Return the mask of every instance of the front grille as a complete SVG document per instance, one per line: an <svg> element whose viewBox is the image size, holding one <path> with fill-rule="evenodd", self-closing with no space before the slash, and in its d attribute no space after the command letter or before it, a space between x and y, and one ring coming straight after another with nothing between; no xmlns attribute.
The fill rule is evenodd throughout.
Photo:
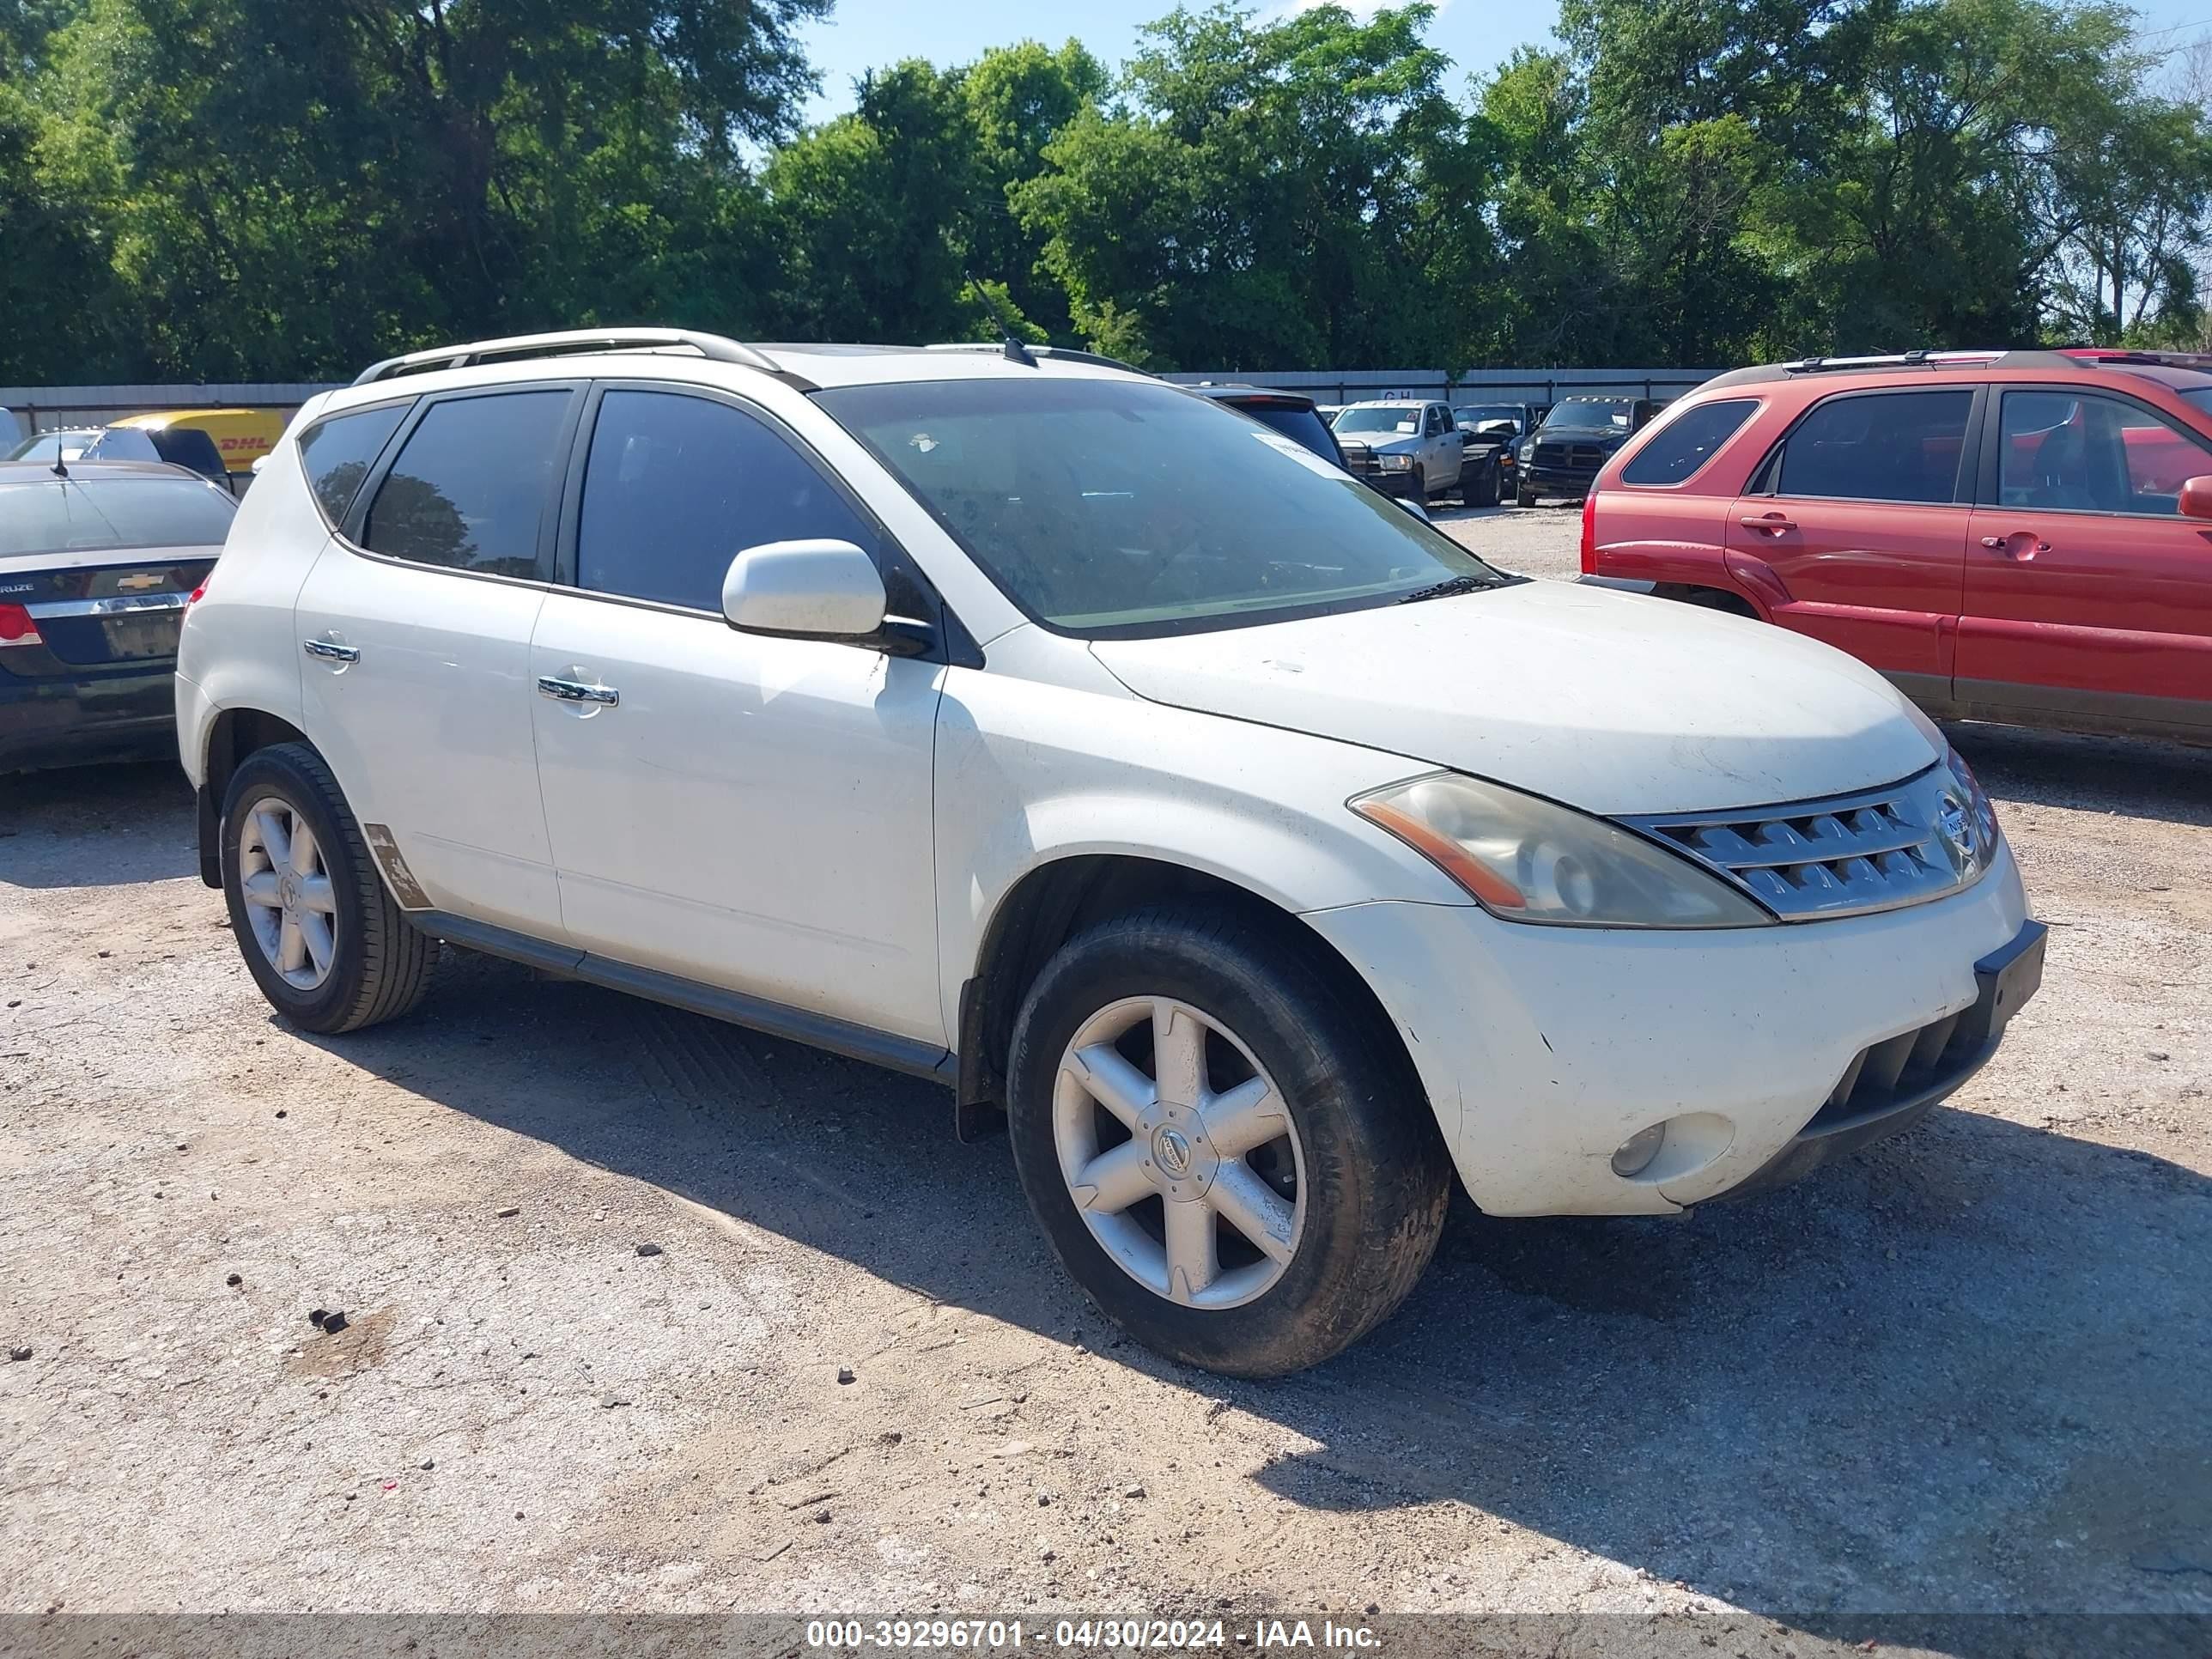
<svg viewBox="0 0 2212 1659"><path fill-rule="evenodd" d="M1855 1058L1807 1127L1808 1132L1831 1132L1866 1118L1879 1116L1912 1099L1941 1096L1964 1081L1986 1056L1991 1040L1972 1029L1963 1011L1869 1047Z"/></svg>
<svg viewBox="0 0 2212 1659"><path fill-rule="evenodd" d="M1533 464L1536 467L1552 470L1595 472L1604 465L1607 452L1599 445L1540 441L1535 446Z"/></svg>
<svg viewBox="0 0 2212 1659"><path fill-rule="evenodd" d="M1346 453L1346 467L1356 476L1371 476L1381 471L1380 461L1372 452L1364 449L1347 449Z"/></svg>
<svg viewBox="0 0 2212 1659"><path fill-rule="evenodd" d="M1658 815L1622 820L1686 854L1747 892L1785 921L1875 912L1923 902L1962 889L1978 878L1984 866L1974 857L1972 811L1948 770L1940 764L1899 784L1850 796L1715 813Z"/></svg>

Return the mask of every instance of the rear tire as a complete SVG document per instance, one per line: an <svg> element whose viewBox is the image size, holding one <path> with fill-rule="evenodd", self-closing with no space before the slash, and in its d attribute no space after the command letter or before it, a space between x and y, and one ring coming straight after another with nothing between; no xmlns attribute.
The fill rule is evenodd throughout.
<svg viewBox="0 0 2212 1659"><path fill-rule="evenodd" d="M248 969L267 1000L284 1018L306 1030L327 1036L358 1030L403 1015L420 1002L435 962L438 943L412 927L385 887L343 793L322 757L304 743L288 743L257 750L238 767L226 793L221 830L222 885L232 927ZM291 858L302 825L312 845L295 869ZM254 881L257 897L247 898L247 880Z"/></svg>
<svg viewBox="0 0 2212 1659"><path fill-rule="evenodd" d="M1322 969L1315 946L1288 923L1258 913L1152 908L1102 922L1062 946L1032 986L1015 1028L1009 1066L1010 1131L1018 1171L1033 1212L1062 1265L1102 1310L1149 1347L1205 1369L1250 1378L1283 1375L1326 1360L1368 1333L1404 1300L1431 1256L1446 1214L1450 1168L1430 1106L1395 1034ZM1277 1139L1262 1141L1225 1103L1255 1085ZM1186 1014L1199 1029L1196 1070L1176 1066L1165 1036ZM1201 1271L1178 1280L1176 1242L1202 1228ZM1103 1042L1135 1055L1127 1070L1083 1062ZM1107 1107L1100 1079L1120 1076L1127 1117ZM1176 1079L1196 1076L1196 1100L1185 1106Z"/></svg>

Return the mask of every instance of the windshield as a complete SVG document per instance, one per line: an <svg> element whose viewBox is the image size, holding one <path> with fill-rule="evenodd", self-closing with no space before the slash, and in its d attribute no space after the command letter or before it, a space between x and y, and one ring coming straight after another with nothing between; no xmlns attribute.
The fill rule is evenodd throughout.
<svg viewBox="0 0 2212 1659"><path fill-rule="evenodd" d="M890 469L1024 612L1054 629L1091 638L1143 637L1261 623L1395 602L1447 583L1483 588L1510 580L1406 511L1286 437L1167 386L1115 380L1037 377L852 386L816 392L816 400Z"/></svg>
<svg viewBox="0 0 2212 1659"><path fill-rule="evenodd" d="M9 452L5 459L51 462L58 458L65 461L77 459L83 450L100 434L96 430L66 430L41 434L24 439Z"/></svg>
<svg viewBox="0 0 2212 1659"><path fill-rule="evenodd" d="M1517 428L1522 417L1523 410L1519 405L1477 405L1455 408L1453 413L1456 424L1473 427L1495 422L1510 422Z"/></svg>
<svg viewBox="0 0 2212 1659"><path fill-rule="evenodd" d="M0 556L52 552L161 546L219 545L226 538L234 507L230 497L207 482L174 477L81 478L0 484Z"/></svg>
<svg viewBox="0 0 2212 1659"><path fill-rule="evenodd" d="M1346 408L1335 418L1334 429L1340 433L1382 433L1413 434L1419 430L1423 410L1419 406L1356 407Z"/></svg>
<svg viewBox="0 0 2212 1659"><path fill-rule="evenodd" d="M1627 431L1632 420L1633 403L1630 399L1614 400L1576 400L1556 404L1542 422L1545 428L1585 430L1589 429Z"/></svg>
<svg viewBox="0 0 2212 1659"><path fill-rule="evenodd" d="M2202 386L2179 389L2179 395L2187 402L2198 409L2212 411L2212 386Z"/></svg>

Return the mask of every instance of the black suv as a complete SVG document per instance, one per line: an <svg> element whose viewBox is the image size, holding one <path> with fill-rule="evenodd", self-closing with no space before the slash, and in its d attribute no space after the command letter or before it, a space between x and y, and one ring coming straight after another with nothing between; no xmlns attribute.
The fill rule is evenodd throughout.
<svg viewBox="0 0 2212 1659"><path fill-rule="evenodd" d="M1587 395L1565 398L1553 404L1535 432L1516 446L1519 462L1516 500L1522 507L1534 506L1540 495L1583 498L1613 453L1653 418L1662 405L1650 398Z"/></svg>

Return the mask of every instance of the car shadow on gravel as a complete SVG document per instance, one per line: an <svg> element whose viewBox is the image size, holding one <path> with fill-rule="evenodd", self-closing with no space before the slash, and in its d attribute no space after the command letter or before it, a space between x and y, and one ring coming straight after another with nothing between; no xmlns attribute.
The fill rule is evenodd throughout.
<svg viewBox="0 0 2212 1659"><path fill-rule="evenodd" d="M2203 1610L2212 1601L2212 1426L2203 1407L2212 1366L2212 1182L2170 1162L1957 1109L1796 1188L1670 1220L1498 1221L1456 1208L1436 1263L1404 1310L1358 1347L1312 1373L1264 1385L1213 1378L1117 1340L1059 1271L1025 1212L1002 1138L963 1146L950 1137L950 1096L934 1085L476 956L453 956L416 1017L326 1046L412 1092L847 1261L931 1298L1026 1328L1278 1425L1295 1445L1254 1478L1293 1504L1358 1516L1460 1504L1729 1602L1800 1622L1829 1613L2017 1607Z"/></svg>
<svg viewBox="0 0 2212 1659"><path fill-rule="evenodd" d="M119 885L192 874L198 869L192 793L179 767L173 760L96 765L0 776L0 886L37 888ZM86 841L97 836L100 856L96 861L85 857Z"/></svg>
<svg viewBox="0 0 2212 1659"><path fill-rule="evenodd" d="M2093 737L1978 723L1951 723L1946 732L2002 808L2008 803L2113 812L2178 824L2212 826L2212 749L2154 740Z"/></svg>

